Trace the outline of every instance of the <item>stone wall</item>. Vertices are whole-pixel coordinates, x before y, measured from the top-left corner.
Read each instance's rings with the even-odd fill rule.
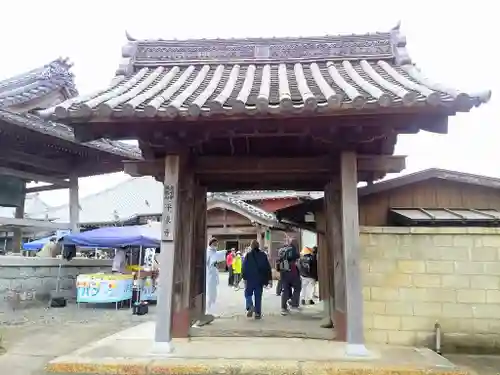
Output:
[[[44,258],[13,256],[0,256],[0,312],[4,311],[12,308],[12,298],[13,294],[21,294],[21,299],[42,301],[47,300],[51,291],[56,289],[56,283],[58,275],[58,268],[61,260],[53,258]],[[75,279],[80,274],[110,271],[112,262],[111,260],[98,260],[82,258],[77,258],[68,262],[62,259],[60,290],[72,291],[76,299],[76,288]]]
[[[368,342],[373,342],[422,346],[432,346],[434,341],[434,326],[437,321],[441,324],[443,335],[443,346],[445,350],[459,350],[493,352],[500,350],[500,229],[492,228],[413,228],[363,227],[361,233],[363,259],[362,266],[365,304],[364,305],[366,338]]]

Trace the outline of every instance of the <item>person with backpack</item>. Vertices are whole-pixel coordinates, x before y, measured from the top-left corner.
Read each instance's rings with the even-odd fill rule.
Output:
[[[281,315],[287,315],[289,311],[288,304],[290,299],[290,307],[293,309],[299,309],[301,286],[301,280],[297,262],[300,258],[300,254],[298,250],[298,243],[296,239],[291,239],[288,245],[279,250],[278,254],[279,258],[277,265],[277,269],[280,273],[281,289]]]
[[[247,317],[252,317],[253,315],[256,320],[261,319],[262,315],[262,304],[263,288],[271,283],[272,277],[272,273],[270,264],[267,255],[261,251],[257,240],[252,240],[250,246],[250,250],[245,256],[242,265],[242,277],[245,282],[245,290],[244,292],[246,304]]]
[[[312,249],[308,247],[304,247],[302,251],[299,266],[302,284],[301,299],[302,306],[303,305],[309,304],[314,306],[313,296],[315,283],[317,279],[317,262]]]

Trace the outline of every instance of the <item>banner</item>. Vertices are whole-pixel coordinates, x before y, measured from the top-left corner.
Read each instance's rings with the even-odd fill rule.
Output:
[[[79,275],[76,282],[77,290],[77,303],[114,303],[131,299],[132,297],[132,290],[133,280],[131,275],[103,275]]]

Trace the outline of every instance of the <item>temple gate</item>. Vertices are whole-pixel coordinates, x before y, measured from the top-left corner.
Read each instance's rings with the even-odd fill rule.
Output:
[[[138,138],[145,161],[127,163],[125,169],[129,173],[155,176],[165,184],[159,308],[156,341],[168,346],[172,337],[187,337],[191,323],[204,313],[204,262],[206,243],[206,192],[265,189],[324,190],[326,198],[325,239],[318,250],[329,268],[321,275],[326,292],[331,296],[332,316],[335,321],[338,339],[350,342],[354,350],[363,351],[363,307],[359,265],[359,230],[356,188],[358,182],[373,182],[389,172],[399,173],[405,166],[405,157],[392,155],[398,134],[412,134],[422,130],[446,134],[448,116],[465,111],[488,100],[490,94],[470,95],[429,81],[412,63],[405,49],[405,40],[397,28],[385,33],[310,38],[202,40],[135,40],[131,38],[122,51],[123,60],[111,85],[95,93],[70,100],[44,111],[40,115],[70,124],[79,140]]]

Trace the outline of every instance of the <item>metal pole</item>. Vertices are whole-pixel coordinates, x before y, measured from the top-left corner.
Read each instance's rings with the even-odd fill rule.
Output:
[[[142,244],[139,249],[138,269],[137,278],[137,289],[136,302],[140,302],[141,298],[141,293],[142,289],[140,276],[141,274],[141,261],[143,249]]]

